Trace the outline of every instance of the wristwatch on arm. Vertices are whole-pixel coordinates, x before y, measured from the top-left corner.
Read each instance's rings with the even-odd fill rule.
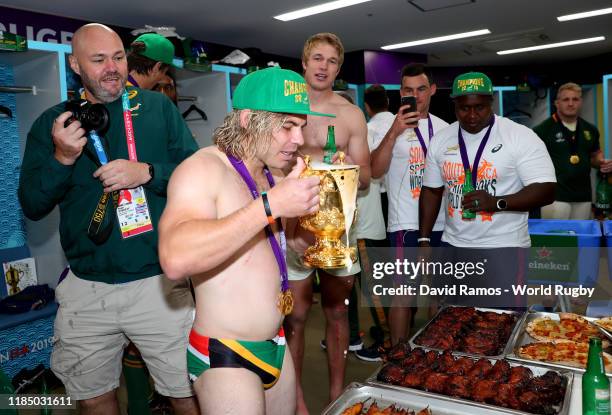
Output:
[[[502,211],[507,209],[507,201],[503,198],[498,198],[496,202],[496,205],[497,211]]]
[[[154,178],[155,173],[153,164],[149,163],[145,163],[148,165],[148,170],[150,177],[150,179],[145,183],[144,184],[146,185],[150,183]]]

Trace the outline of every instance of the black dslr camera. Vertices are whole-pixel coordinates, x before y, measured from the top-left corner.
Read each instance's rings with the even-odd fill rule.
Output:
[[[107,129],[109,122],[109,113],[105,106],[101,104],[90,104],[87,100],[79,99],[77,100],[72,100],[67,102],[65,107],[67,112],[68,111],[72,112],[73,116],[66,121],[65,126],[66,127],[71,123],[76,120],[80,121],[82,127],[87,133],[93,130],[97,132],[104,131]]]

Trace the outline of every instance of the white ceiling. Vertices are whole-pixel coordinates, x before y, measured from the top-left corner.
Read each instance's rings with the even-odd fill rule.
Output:
[[[421,11],[406,0],[375,0],[347,8],[288,22],[275,21],[272,16],[297,9],[318,4],[325,0],[210,0],[206,1],[154,0],[106,0],[102,1],[46,0],[0,0],[0,5],[133,28],[149,25],[160,26],[175,26],[180,34],[206,41],[240,47],[258,47],[264,52],[299,58],[305,38],[312,34],[328,30],[339,35],[348,51],[365,49],[380,50],[380,46],[407,41],[487,28],[493,33],[480,37],[396,50],[400,52],[427,53],[431,65],[495,65],[543,63],[588,57],[612,51],[612,15],[603,16],[561,23],[556,20],[556,16],[612,6],[611,0],[474,0],[414,0],[424,6],[453,2],[470,2],[464,5],[426,12]],[[514,55],[498,56],[494,51],[597,36],[607,36],[603,42]]]

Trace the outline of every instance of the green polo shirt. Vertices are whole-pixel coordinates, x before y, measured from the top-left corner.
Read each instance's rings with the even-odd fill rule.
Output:
[[[197,145],[179,112],[172,102],[160,93],[128,87],[138,161],[154,164],[155,178],[144,187],[154,230],[123,240],[116,217],[110,238],[100,245],[94,244],[87,235],[88,225],[103,190],[102,183],[92,175],[98,167],[84,152],[72,166],[61,165],[54,157],[54,147],[51,134],[53,122],[65,109],[65,103],[58,104],[44,112],[34,123],[28,135],[20,176],[19,197],[24,214],[30,219],[37,220],[44,217],[58,204],[60,212],[60,240],[66,256],[73,272],[82,279],[112,283],[124,283],[156,275],[162,273],[157,254],[158,237],[157,226],[166,202],[166,189],[171,174],[178,164],[197,150]],[[103,139],[107,144],[107,156],[109,160],[129,159],[123,117],[121,98],[105,105],[110,114],[110,126]],[[87,146],[96,154],[90,139]]]
[[[591,155],[600,149],[599,138],[599,133],[596,127],[580,117],[577,122],[576,133],[577,140],[576,152],[580,159],[577,164],[570,163],[571,147],[569,138],[574,134],[560,122],[555,114],[534,128],[537,135],[542,139],[546,146],[555,167],[557,182],[555,200],[566,202],[591,202],[592,198],[590,175],[591,167]]]

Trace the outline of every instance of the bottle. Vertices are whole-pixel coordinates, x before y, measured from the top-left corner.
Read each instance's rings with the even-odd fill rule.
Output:
[[[596,198],[595,205],[596,209],[600,210],[604,218],[606,218],[610,212],[611,204],[610,198],[608,181],[607,174],[603,173],[597,185],[596,190]]]
[[[462,196],[465,197],[465,195],[475,190],[472,181],[472,174],[470,169],[465,169],[465,176],[464,181],[462,189]],[[462,220],[471,220],[476,218],[476,213],[468,209],[463,208],[462,213]]]
[[[589,348],[586,372],[582,375],[582,411],[583,415],[610,415],[610,383],[604,371],[602,352],[602,342],[600,338],[594,337],[589,338]]]
[[[323,161],[328,164],[332,164],[332,159],[334,155],[337,151],[335,140],[335,134],[333,125],[328,125],[327,141],[323,150],[324,152],[324,156]]]
[[[49,392],[45,377],[45,373],[43,372],[42,376],[40,392],[40,395],[44,397],[45,400],[49,399]],[[47,406],[43,406],[45,407],[41,408],[40,414],[43,415],[52,415],[52,409]]]
[[[16,396],[12,383],[8,376],[0,368],[0,394],[6,396],[6,397],[11,396]],[[15,409],[1,409],[0,414],[5,415],[17,415],[18,411]]]

